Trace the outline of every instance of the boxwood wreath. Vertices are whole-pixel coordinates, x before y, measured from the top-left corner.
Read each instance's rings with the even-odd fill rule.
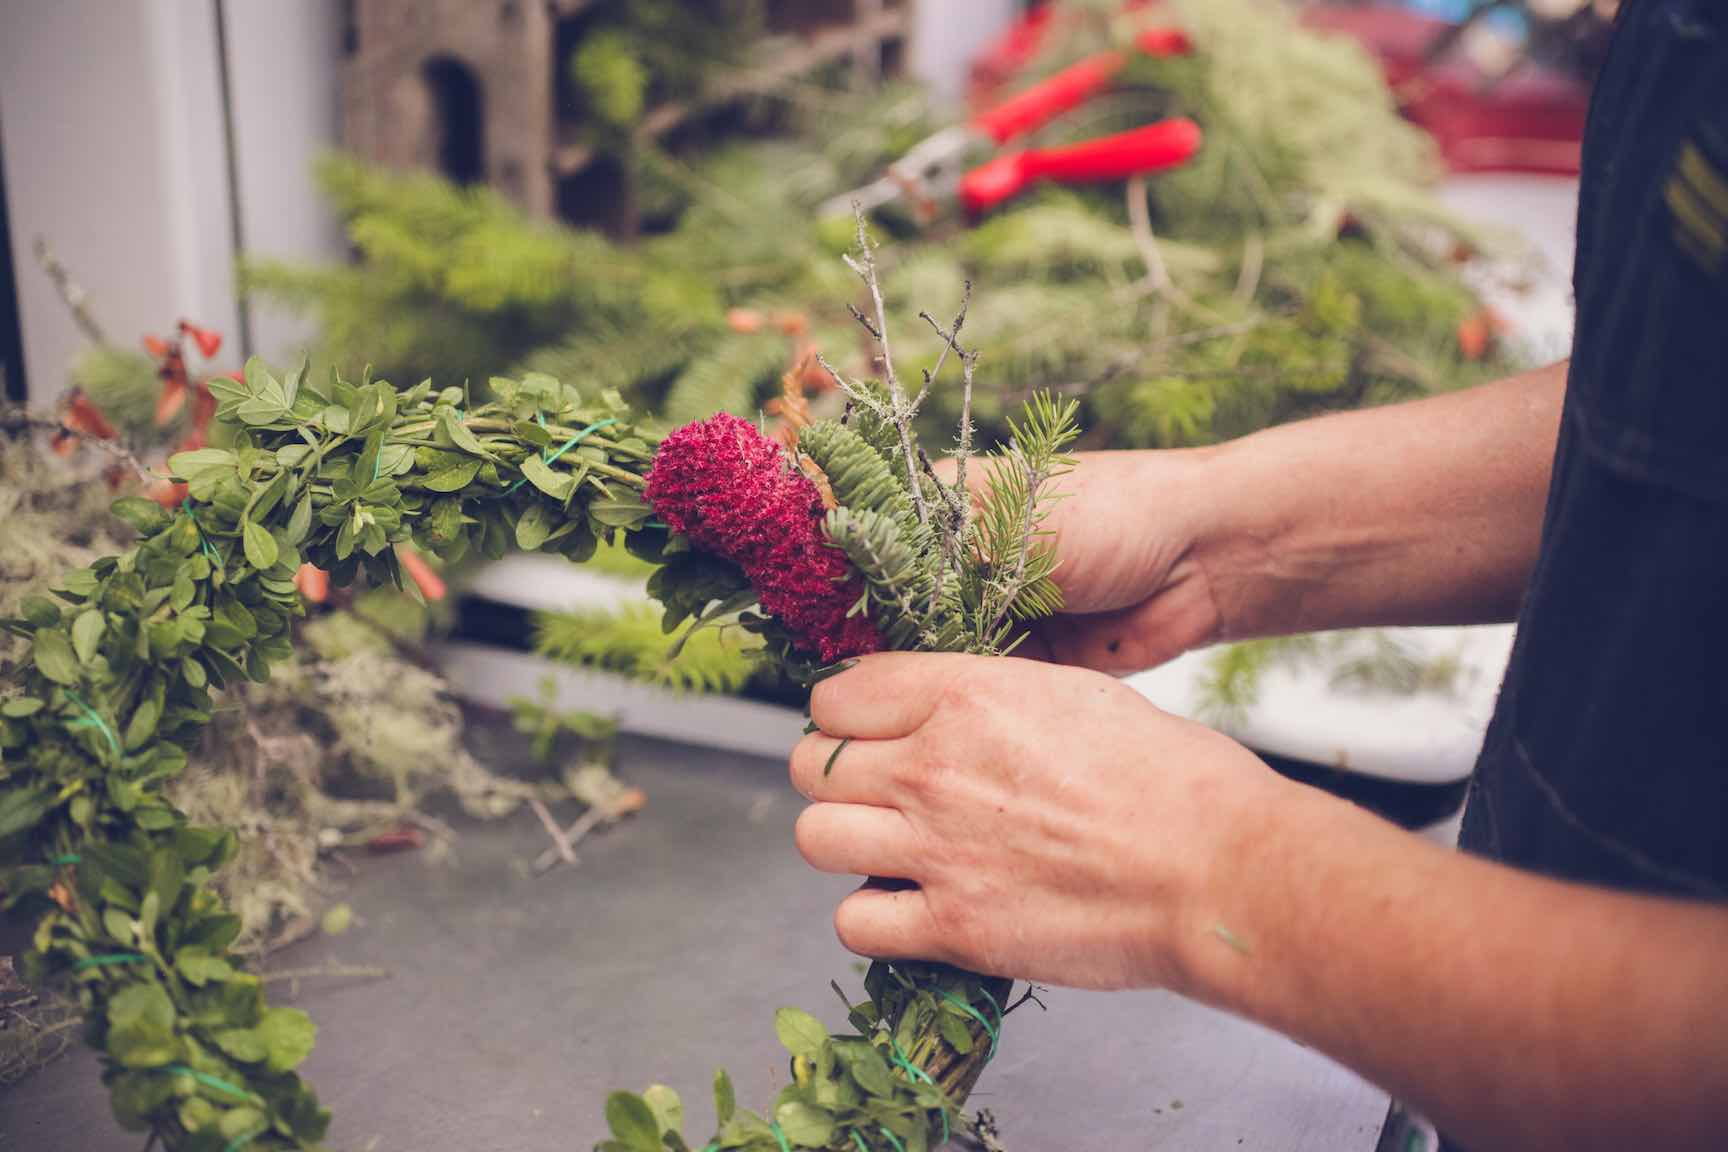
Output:
[[[226,684],[265,680],[290,650],[290,622],[303,611],[294,576],[304,561],[329,571],[334,581],[405,585],[393,545],[408,540],[445,558],[541,549],[581,562],[614,537],[656,566],[649,590],[664,606],[666,631],[738,625],[759,635],[768,653],[811,682],[874,649],[1011,652],[1026,621],[1060,607],[1041,521],[1077,430],[1072,403],[1034,397],[1006,445],[987,456],[988,495],[967,498],[975,354],[960,342],[967,306],[946,326],[920,315],[942,337],[942,355],[911,387],[895,371],[875,259],[860,218],[858,254],[846,260],[866,288],[872,311],[854,313],[877,346],[880,380],[851,380],[824,366],[849,400],[842,419],[812,423],[792,394],[779,440],[732,416],[719,415],[660,438],[611,394],[590,399],[547,375],[495,381],[483,403],[462,388],[276,374],[255,358],[239,380],[212,382],[232,443],[174,455],[168,465],[188,496],[174,511],[137,496],[113,505],[138,538],[127,551],[72,572],[2,625],[30,642],[31,657],[0,704],[0,877],[8,910],[35,923],[27,979],[64,982],[82,1007],[118,1122],[174,1152],[315,1149],[330,1120],[296,1070],[314,1047],[315,1025],[302,1010],[271,1005],[233,946],[241,926],[210,885],[237,845],[232,830],[194,825],[163,796]],[[714,1078],[719,1130],[701,1144],[684,1137],[680,1099],[664,1086],[608,1098],[606,1152],[709,1149],[923,1152],[968,1125],[960,1110],[997,1046],[1011,982],[934,965],[878,962],[867,971],[864,1001],[846,1004],[853,1033],[834,1036],[810,1013],[782,1008],[774,1025],[791,1058],[791,1080],[764,1114],[738,1110],[724,1070]],[[962,401],[954,484],[937,478],[913,424],[948,360],[957,364]]]

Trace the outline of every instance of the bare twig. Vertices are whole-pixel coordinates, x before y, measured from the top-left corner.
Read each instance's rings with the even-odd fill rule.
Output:
[[[629,810],[619,810],[600,805],[593,805],[563,831],[563,838],[572,848],[593,832],[617,823],[629,814]],[[548,848],[534,862],[535,873],[544,873],[560,862],[556,849]]]
[[[848,399],[848,411],[854,406],[864,407],[883,420],[891,420],[892,416],[889,410],[874,397],[856,388],[821,354],[817,353],[816,360]]]
[[[55,286],[81,332],[94,344],[107,344],[105,333],[89,306],[87,293],[71,276],[52,250],[44,237],[37,235],[33,242],[33,252],[38,262]]]
[[[538,797],[529,796],[528,804],[543,826],[548,835],[552,840],[557,856],[566,863],[573,866],[579,863],[570,840],[564,830],[556,823],[546,806]]]
[[[965,354],[958,346],[958,337],[967,317],[972,299],[973,283],[968,279],[964,284],[962,303],[951,328],[945,330],[939,326],[933,316],[926,311],[919,314],[944,341],[944,347],[934,367],[924,373],[922,389],[912,405],[912,415],[916,414],[921,408],[934,382],[940,375],[950,351],[954,351],[964,358]]]
[[[874,251],[869,235],[866,217],[861,204],[854,204],[859,258],[845,257],[846,263],[866,285],[873,303],[876,321],[874,332],[880,351],[883,375],[888,388],[891,414],[899,435],[908,483],[921,525],[929,523],[929,509],[918,476],[918,467],[911,424],[912,411],[894,366],[887,327],[886,306],[878,275]]]
[[[1041,1010],[1048,1011],[1047,1007],[1038,995],[1040,989],[1038,985],[1029,983],[1026,990],[1022,996],[1002,1011],[1004,1018],[1029,1002],[1036,1003]]]
[[[848,302],[847,308],[852,317],[875,339],[880,341],[882,337],[881,331],[871,322],[859,308]]]
[[[152,481],[162,478],[150,470],[139,458],[118,441],[98,438],[69,429],[61,420],[33,415],[24,409],[0,409],[0,432],[7,433],[29,432],[70,433],[78,437],[80,441],[91,446],[131,468],[141,480]]]
[[[1126,200],[1131,232],[1147,269],[1147,278],[1154,291],[1162,295],[1168,295],[1174,286],[1151,222],[1147,196],[1148,188],[1144,176],[1137,175],[1129,179],[1126,188]]]
[[[977,352],[962,353],[963,394],[958,447],[954,455],[956,460],[956,489],[962,502],[960,532],[963,538],[971,516],[971,503],[968,486],[967,469],[973,453],[973,442],[974,429],[972,415],[974,380],[978,359]]]

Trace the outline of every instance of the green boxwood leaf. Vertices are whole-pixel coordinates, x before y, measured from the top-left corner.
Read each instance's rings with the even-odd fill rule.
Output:
[[[236,1148],[240,1147],[239,1141],[248,1136],[257,1134],[268,1126],[264,1113],[248,1105],[227,1109],[221,1116],[217,1125],[220,1135],[232,1142],[229,1146]]]
[[[87,609],[75,619],[71,630],[73,646],[80,661],[87,664],[93,661],[98,652],[100,641],[106,627],[105,617],[101,611],[96,609]]]
[[[286,1072],[295,1068],[310,1054],[315,1044],[316,1027],[309,1016],[302,1010],[290,1008],[271,1008],[266,1011],[257,1031],[267,1050],[266,1064],[272,1072]]]
[[[461,463],[442,467],[429,473],[421,482],[421,487],[431,491],[448,493],[461,491],[471,484],[479,472],[483,462],[479,460],[468,460]]]
[[[42,595],[31,595],[25,597],[20,604],[19,611],[23,618],[38,629],[54,627],[61,621],[61,611],[54,601]]]
[[[130,947],[135,943],[136,934],[133,917],[123,909],[111,906],[103,910],[102,919],[103,930],[108,936],[123,946]]]
[[[834,1133],[834,1118],[830,1113],[800,1101],[786,1101],[775,1110],[775,1118],[788,1141],[795,1146],[818,1149],[826,1147]]]
[[[108,1005],[107,1053],[126,1068],[160,1067],[174,1061],[178,1054],[178,1044],[175,1034],[175,1009],[165,990],[154,982],[131,984],[114,995]]]
[[[652,509],[635,493],[631,492],[609,499],[597,499],[588,505],[589,514],[598,522],[609,527],[620,528],[633,531],[643,526],[652,515]]]
[[[805,1011],[792,1007],[783,1007],[776,1012],[775,1019],[776,1034],[784,1047],[793,1055],[814,1056],[829,1039],[828,1031],[821,1021]]]
[[[65,631],[56,628],[39,631],[35,634],[32,647],[33,658],[37,668],[47,679],[66,686],[76,686],[81,678],[78,663],[71,643]]]
[[[493,455],[466,426],[464,422],[458,418],[453,410],[445,409],[442,413],[442,425],[450,440],[455,446],[472,455],[492,459]]]
[[[245,554],[248,562],[252,567],[260,571],[268,570],[275,565],[278,555],[278,547],[271,533],[254,521],[246,520],[243,524],[243,542]]]
[[[33,826],[53,808],[52,792],[8,784],[8,788],[0,791],[0,841]]]
[[[643,1094],[644,1099],[653,1113],[660,1133],[682,1133],[683,1123],[683,1111],[680,1097],[672,1088],[657,1084],[649,1087]]]
[[[186,949],[180,952],[175,959],[175,967],[186,980],[196,987],[202,987],[213,981],[225,981],[233,975],[233,970],[226,960],[199,950]]]
[[[117,500],[111,506],[111,513],[144,536],[152,536],[168,527],[172,521],[172,516],[157,501],[144,497],[132,496]]]
[[[551,535],[550,518],[544,505],[536,504],[525,511],[518,520],[515,535],[517,546],[524,551],[538,551]]]
[[[615,1092],[608,1097],[605,1107],[605,1116],[612,1134],[620,1143],[636,1152],[661,1152],[660,1128],[652,1110],[643,1097],[627,1092]]]
[[[231,1058],[242,1063],[262,1063],[267,1059],[268,1049],[262,1036],[255,1029],[227,1029],[214,1033],[214,1039],[218,1047]]]
[[[237,458],[234,453],[224,449],[205,448],[175,454],[169,458],[169,468],[174,477],[189,481],[207,472],[236,468]]]
[[[289,544],[297,546],[303,542],[309,533],[313,508],[311,491],[309,490],[302,495],[289,519],[284,533]]]
[[[146,699],[134,711],[126,728],[123,741],[124,748],[128,751],[133,751],[143,746],[155,733],[160,715],[160,704],[154,699]]]
[[[893,1081],[886,1061],[878,1050],[870,1043],[859,1041],[838,1046],[837,1056],[845,1064],[853,1079],[864,1093],[873,1097],[891,1097],[893,1093]]]
[[[939,1031],[943,1038],[957,1054],[966,1055],[972,1052],[974,1045],[974,1040],[965,1022],[949,1012],[938,1012],[937,1023]]]
[[[30,697],[14,697],[6,700],[0,706],[0,716],[13,719],[19,719],[26,718],[39,712],[46,704],[43,700]]]
[[[713,1080],[713,1089],[717,1119],[717,1124],[723,1126],[730,1122],[736,1111],[736,1097],[734,1087],[725,1068],[716,1068]]]
[[[536,489],[553,498],[562,501],[568,498],[574,487],[574,477],[559,473],[537,456],[531,456],[524,459],[521,466],[523,474]]]

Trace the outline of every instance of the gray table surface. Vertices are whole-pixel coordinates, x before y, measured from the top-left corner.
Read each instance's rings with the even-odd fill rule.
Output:
[[[829,928],[832,907],[850,885],[807,870],[792,845],[791,828],[801,804],[777,763],[644,741],[625,742],[620,770],[651,796],[644,814],[583,846],[580,867],[533,879],[524,866],[547,842],[531,815],[463,829],[452,856],[438,863],[417,854],[367,860],[339,894],[357,910],[357,925],[344,936],[307,942],[272,959],[276,968],[334,963],[389,966],[391,977],[371,982],[316,981],[302,986],[298,1001],[320,1024],[319,1044],[305,1070],[336,1115],[330,1147],[377,1152],[576,1152],[602,1136],[601,1108],[607,1091],[665,1081],[684,1093],[690,1133],[704,1136],[713,1117],[707,1089],[715,1065],[729,1066],[744,1106],[766,1107],[786,1071],[771,1025],[774,1008],[790,1003],[815,1011],[838,1029],[845,1018],[827,980],[857,989],[858,973]],[[1387,1108],[1384,1095],[1349,1072],[1274,1034],[1164,993],[1097,994],[1055,990],[1009,1019],[1000,1053],[972,1101],[995,1112],[1011,1152],[1062,1150],[1369,1152]],[[82,1051],[0,1094],[0,1148],[8,1152],[139,1152],[140,1138],[119,1131],[110,1117],[93,1058]]]

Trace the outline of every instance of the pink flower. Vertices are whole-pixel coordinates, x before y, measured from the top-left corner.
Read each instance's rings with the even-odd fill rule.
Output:
[[[866,614],[847,615],[862,593],[862,583],[841,552],[827,544],[822,531],[823,501],[814,483],[792,467],[782,449],[747,421],[725,413],[680,428],[663,442],[648,478],[647,501],[670,528],[687,536],[694,547],[737,563],[756,590],[763,609],[780,620],[801,650],[817,653],[827,663],[877,650],[882,639]]]

